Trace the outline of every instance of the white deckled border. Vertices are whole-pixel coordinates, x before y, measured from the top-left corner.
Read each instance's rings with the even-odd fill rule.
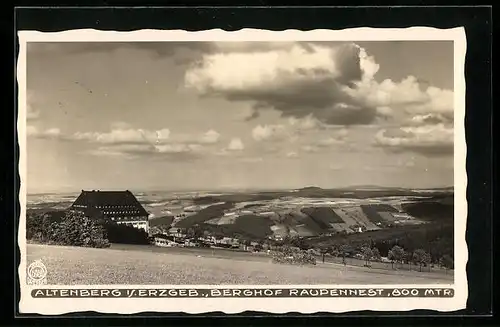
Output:
[[[465,71],[466,38],[464,28],[440,29],[425,27],[413,27],[400,29],[358,28],[339,30],[322,30],[302,31],[296,30],[274,31],[247,29],[231,32],[218,29],[195,32],[179,30],[166,31],[156,30],[144,30],[128,32],[102,31],[88,29],[49,33],[34,31],[19,31],[19,54],[17,70],[17,76],[19,87],[18,138],[20,150],[19,167],[21,182],[19,197],[21,209],[18,236],[18,243],[21,254],[21,261],[18,269],[21,292],[19,307],[22,313],[35,313],[49,315],[86,311],[129,314],[144,312],[182,312],[195,314],[219,311],[226,313],[240,313],[246,311],[258,311],[272,313],[283,313],[294,312],[305,313],[328,312],[337,313],[351,311],[369,310],[378,311],[404,311],[418,309],[426,309],[440,311],[453,311],[465,308],[468,295],[466,268],[468,257],[468,251],[465,239],[467,212],[466,190],[467,186],[466,161],[466,145],[464,124],[465,112]],[[81,298],[75,299],[55,298],[35,299],[31,297],[30,292],[33,287],[26,285],[26,240],[25,236],[27,159],[26,144],[26,54],[27,42],[133,42],[188,41],[259,41],[263,42],[280,41],[429,41],[454,41],[454,93],[455,97],[454,130],[454,151],[455,217],[454,236],[455,256],[454,285],[301,285],[308,288],[397,288],[454,287],[455,293],[454,298],[186,298]],[[86,285],[90,288],[174,288],[173,286],[157,285]],[[278,285],[255,286],[251,285],[234,285],[230,286],[215,286],[219,289],[228,288],[300,288],[301,284],[292,286]],[[202,288],[208,285],[177,286],[177,288]],[[51,288],[75,288],[75,286],[51,286]]]

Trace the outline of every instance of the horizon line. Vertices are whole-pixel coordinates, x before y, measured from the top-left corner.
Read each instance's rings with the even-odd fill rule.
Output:
[[[242,187],[206,189],[196,189],[192,188],[188,189],[162,189],[158,188],[140,189],[134,190],[130,188],[91,188],[86,190],[115,191],[123,191],[127,190],[140,193],[147,192],[207,192],[252,191],[283,191],[298,190],[306,188],[317,188],[325,190],[336,190],[362,188],[398,189],[413,190],[422,190],[445,189],[456,188],[453,186],[414,187],[398,186],[365,185],[356,185],[333,187],[328,188],[311,185],[307,186],[287,188],[271,187],[267,188],[247,187],[249,188]],[[33,192],[27,191],[26,195],[56,194],[69,193],[79,193],[86,188],[71,191],[69,190],[37,191]]]

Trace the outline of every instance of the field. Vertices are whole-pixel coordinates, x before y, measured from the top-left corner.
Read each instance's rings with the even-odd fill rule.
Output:
[[[27,244],[27,259],[29,263],[40,259],[46,266],[48,271],[47,280],[50,285],[87,285],[124,284],[145,285],[149,284],[170,285],[219,285],[224,284],[257,285],[274,284],[278,285],[301,284],[426,284],[452,284],[452,275],[421,272],[395,271],[340,265],[333,263],[320,263],[316,266],[293,266],[272,264],[268,255],[213,249],[172,249],[149,246],[114,245],[109,249],[98,249]]]

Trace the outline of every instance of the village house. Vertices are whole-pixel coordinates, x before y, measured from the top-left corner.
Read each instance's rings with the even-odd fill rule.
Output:
[[[166,238],[155,237],[154,242],[154,243],[156,246],[165,247],[172,247],[177,246],[180,244],[171,240],[165,239]]]
[[[147,233],[149,229],[148,218],[149,214],[144,208],[133,194],[129,191],[99,191],[101,190],[85,191],[83,189],[81,193],[69,209],[71,210],[81,211],[91,219],[103,219],[114,222],[118,224],[123,224],[145,230]]]
[[[186,228],[182,228],[174,226],[170,228],[169,227],[168,234],[169,235],[180,238],[184,238],[187,236],[187,232]]]

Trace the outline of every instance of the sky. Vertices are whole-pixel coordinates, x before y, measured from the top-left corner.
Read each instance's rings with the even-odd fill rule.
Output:
[[[101,43],[29,43],[27,50],[27,193],[78,191],[82,189],[119,190],[170,190],[283,189],[311,186],[330,188],[358,185],[369,185],[423,188],[453,185],[453,43],[444,41],[314,42],[221,42]]]

